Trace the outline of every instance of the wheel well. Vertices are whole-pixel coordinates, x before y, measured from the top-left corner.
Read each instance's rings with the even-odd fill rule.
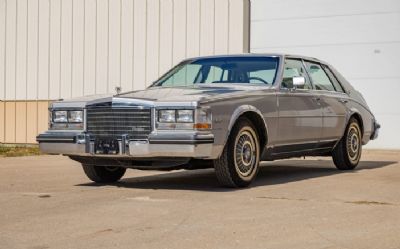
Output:
[[[350,118],[351,120],[351,118],[355,118],[358,122],[360,126],[361,132],[363,135],[364,133],[364,129],[363,122],[361,117],[358,113],[354,113]]]
[[[260,115],[254,112],[250,111],[249,111],[240,115],[240,117],[244,117],[250,120],[251,122],[254,126],[256,130],[260,140],[260,145],[262,149],[266,144],[267,142],[267,132],[264,121]]]

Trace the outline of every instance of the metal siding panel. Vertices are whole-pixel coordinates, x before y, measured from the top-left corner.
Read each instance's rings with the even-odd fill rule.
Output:
[[[81,0],[73,0],[73,24],[72,45],[73,49],[72,66],[72,85],[71,87],[72,97],[76,97],[83,96],[84,92],[84,58],[85,24],[85,12],[85,2]]]
[[[97,23],[96,52],[96,94],[107,93],[108,89],[108,18],[109,20],[108,13],[108,0],[97,0]]]
[[[284,1],[278,0],[252,0],[252,14],[251,18],[253,21],[279,19],[296,19],[300,18],[302,19],[315,17],[319,18],[323,18],[331,16],[358,15],[362,15],[368,13],[400,12],[400,5],[398,0],[384,0],[376,1],[354,0],[339,1],[335,0],[324,0],[322,5],[320,0],[303,0],[299,6],[299,1],[293,0],[288,0]]]
[[[159,0],[148,0],[147,3],[147,30],[146,35],[147,33],[146,57],[146,73],[145,82],[143,82],[142,88],[146,87],[156,80],[158,76],[159,50],[159,42],[160,44],[159,35]]]
[[[84,32],[85,30],[84,39],[84,91],[83,95],[92,95],[96,93],[96,36],[97,22],[96,15],[97,5],[96,0],[85,0],[84,11],[85,11],[84,18]]]
[[[6,60],[6,0],[0,0],[0,100],[4,100],[5,98],[5,80]]]
[[[160,45],[159,58],[159,74],[163,74],[167,72],[172,66],[173,62],[172,63],[173,45],[173,31],[174,33],[173,24],[174,13],[173,6],[173,0],[162,0],[160,3],[160,36],[159,38],[163,45]]]
[[[400,141],[398,135],[398,130],[400,119],[399,114],[393,114],[381,113],[375,112],[375,116],[382,126],[380,130],[378,139],[370,142],[367,146],[368,148],[383,149],[400,149]]]
[[[119,87],[121,84],[120,70],[121,58],[121,4],[120,0],[110,1],[109,4],[109,35],[108,33],[109,39],[108,49],[109,51],[109,69],[108,82],[109,82],[108,89],[108,93],[115,93],[115,87]]]
[[[186,58],[187,38],[186,39],[187,14],[186,10],[187,8],[186,4],[186,0],[174,0],[173,21],[173,65],[175,65],[181,61]]]
[[[16,133],[15,142],[18,143],[26,143],[27,139],[27,109],[26,102],[16,102]]]
[[[72,95],[71,91],[72,79],[72,59],[73,55],[72,44],[72,34],[73,28],[72,24],[73,18],[73,9],[72,0],[63,0],[61,3],[62,7],[61,22],[61,71],[60,69],[61,78],[60,82],[61,98],[70,98]]]
[[[46,131],[48,128],[48,120],[49,116],[48,111],[49,101],[38,101],[38,116],[37,123],[38,131],[36,132],[40,133]]]
[[[214,0],[201,0],[200,12],[200,35],[200,54],[203,55],[210,55],[214,54],[214,31],[215,33],[214,26],[214,19],[215,15],[214,10]]]
[[[229,39],[229,53],[241,53],[246,51],[243,51],[244,44],[243,44],[245,32],[244,33],[244,28],[248,28],[243,25],[244,15],[244,10],[245,4],[243,3],[247,0],[230,0],[229,9],[229,36],[228,41]]]
[[[60,81],[61,73],[60,75],[61,65],[61,13],[62,12],[61,5],[61,0],[52,0],[50,3],[50,33],[49,56],[49,99],[60,99]]]
[[[1,101],[0,102],[0,143],[4,143],[5,137],[5,102]]]
[[[133,50],[133,5],[134,5],[132,0],[122,0],[121,27],[121,85],[122,91],[129,91],[133,89],[133,59],[134,55]]]
[[[357,0],[347,1],[345,7],[332,0],[325,1],[324,5],[314,4],[317,0],[309,0],[302,2],[301,9],[287,9],[286,5],[297,4],[293,1],[272,1],[267,4],[260,0],[254,0],[252,7],[253,13],[252,20],[252,52],[281,52],[295,54],[302,54],[319,58],[328,62],[338,69],[364,97],[377,119],[382,125],[378,140],[370,142],[367,148],[400,148],[400,144],[396,136],[400,117],[400,113],[398,109],[398,98],[400,74],[398,68],[398,58],[400,54],[400,33],[393,30],[400,30],[400,2],[393,0],[383,0],[378,2]],[[313,36],[307,36],[292,27],[312,27]],[[275,33],[276,39],[270,39],[268,34]],[[290,28],[291,32],[281,32]],[[276,11],[283,8],[289,11]]]
[[[11,101],[9,102],[5,102],[5,143],[15,143],[16,122],[16,103],[15,101]]]
[[[186,47],[187,53],[187,57],[194,57],[199,56],[200,52],[200,0],[187,0],[187,46],[186,44],[187,48]]]
[[[26,103],[27,105],[27,114],[26,118],[27,120],[26,135],[27,143],[36,143],[37,130],[38,130],[37,126],[38,120],[37,122],[38,114],[38,106],[37,101],[30,101]]]
[[[37,80],[38,87],[37,91],[38,99],[49,99],[49,41],[50,21],[49,23],[50,17],[50,4],[49,0],[39,0],[39,9],[38,40],[39,38],[38,49],[38,82]]]
[[[27,45],[28,43],[27,52],[27,82],[26,89],[27,97],[25,98],[32,99],[37,99],[38,95],[37,96],[38,90],[38,77],[37,79],[38,73],[38,41],[39,37],[38,24],[38,15],[39,9],[38,0],[28,0],[28,30]]]
[[[16,63],[16,42],[17,28],[16,0],[7,0],[6,10],[7,14],[6,15],[7,20],[6,21],[6,52],[5,73],[6,77],[5,78],[6,89],[5,90],[5,100],[14,100],[16,96],[15,97]]]
[[[393,78],[400,77],[400,73],[397,62],[400,55],[400,42],[395,42],[391,43],[359,44],[308,46],[301,47],[282,47],[266,49],[254,49],[251,51],[260,53],[267,52],[283,52],[291,54],[303,54],[309,56],[318,58],[328,62],[336,68],[349,80],[355,79],[388,78]],[[379,70],[377,70],[377,65],[379,65]]]
[[[329,45],[342,44],[355,44],[376,43],[400,40],[400,32],[393,32],[393,30],[397,30],[400,19],[400,13],[392,13],[388,14],[375,14],[359,16],[341,16],[328,18],[314,19],[279,20],[261,21],[252,23],[252,33],[257,35],[252,36],[252,48],[266,48],[299,46],[317,46],[325,44]],[[295,27],[304,27],[311,31],[312,29],[312,36],[304,35],[304,29]],[[271,39],[271,34],[282,34],[280,35],[274,35],[274,39]],[[290,30],[290,32],[282,32],[282,30]]]
[[[146,36],[147,8],[147,2],[143,0],[134,0],[134,61],[134,72],[133,76],[134,78],[134,82],[133,89],[136,90],[145,88],[146,74],[146,40],[147,34]]]
[[[215,22],[215,53],[218,54],[227,54],[228,52],[228,45],[229,39],[228,41],[229,31],[229,0],[217,0],[215,3],[215,12],[219,14],[214,15],[216,19]]]
[[[16,99],[21,100],[25,99],[27,96],[27,36],[27,19],[28,15],[27,11],[28,11],[27,1],[17,1],[17,23],[16,56],[16,80],[15,84],[16,90]]]

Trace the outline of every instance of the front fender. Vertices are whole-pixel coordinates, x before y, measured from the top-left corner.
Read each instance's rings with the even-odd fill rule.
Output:
[[[236,122],[239,118],[241,116],[246,113],[253,113],[257,115],[262,121],[262,123],[264,127],[261,127],[265,130],[266,134],[266,138],[268,133],[268,128],[264,118],[263,117],[262,112],[255,107],[251,105],[242,105],[236,108],[231,116],[226,133],[224,137],[223,144],[224,148],[228,140],[230,134]],[[221,151],[219,155],[223,152]]]

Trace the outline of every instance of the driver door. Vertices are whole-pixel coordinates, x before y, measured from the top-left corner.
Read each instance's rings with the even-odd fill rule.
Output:
[[[283,152],[307,150],[316,148],[318,142],[321,136],[322,130],[322,110],[320,102],[320,98],[317,92],[313,88],[304,66],[303,61],[299,59],[286,58],[284,66],[284,70],[282,82],[278,94],[278,110],[279,114],[278,123],[278,143],[276,146],[281,148],[276,152]],[[305,77],[305,84],[301,87],[293,87],[293,77],[300,77]]]

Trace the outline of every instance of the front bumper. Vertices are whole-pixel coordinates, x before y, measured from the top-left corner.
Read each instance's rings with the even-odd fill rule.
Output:
[[[37,136],[40,150],[44,153],[51,154],[57,154],[83,156],[110,157],[118,157],[144,159],[163,157],[173,157],[206,159],[212,157],[214,138],[213,134],[194,132],[159,132],[150,134],[148,140],[129,140],[123,137],[117,138],[118,142],[118,154],[97,154],[95,150],[95,138],[88,134],[77,132],[56,132],[48,131]]]

